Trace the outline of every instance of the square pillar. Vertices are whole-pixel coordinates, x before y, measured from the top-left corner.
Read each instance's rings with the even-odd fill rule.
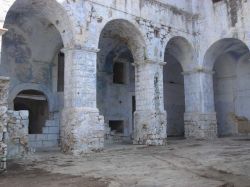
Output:
[[[213,139],[217,137],[217,123],[215,110],[214,103],[213,80],[213,72],[202,69],[192,71],[188,72],[184,72],[185,94],[185,102],[186,110],[184,115],[185,131],[185,138],[190,138]]]
[[[104,143],[104,117],[99,115],[99,111],[96,106],[96,64],[97,54],[98,50],[93,49],[89,48],[84,48],[78,49],[72,48],[74,49],[65,49],[61,50],[65,53],[65,73],[64,104],[64,108],[62,113],[61,122],[61,144],[63,151],[77,155],[94,151],[98,151],[103,149]]]
[[[136,110],[134,114],[134,122],[135,126],[134,133],[134,144],[155,145],[164,145],[167,136],[166,127],[166,111],[164,110],[163,91],[163,67],[164,63],[159,63],[151,60],[147,60],[142,63],[135,63],[136,81]]]

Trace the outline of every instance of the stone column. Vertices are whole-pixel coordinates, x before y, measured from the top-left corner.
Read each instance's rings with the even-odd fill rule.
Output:
[[[62,150],[77,155],[94,151],[97,151],[103,148],[104,144],[104,120],[103,116],[100,116],[98,110],[96,106],[96,64],[97,54],[98,50],[93,49],[85,47],[80,49],[65,49],[61,50],[65,53],[65,75],[64,98],[64,108],[62,113],[61,122],[61,138]]]
[[[163,91],[163,65],[166,63],[161,63],[155,62],[151,60],[147,60],[142,63],[140,62],[135,64],[136,80],[135,87],[136,93],[136,110],[134,114],[134,122],[135,126],[134,133],[134,144],[159,145],[164,145],[167,136],[166,129],[166,111],[164,110]]]
[[[185,136],[188,138],[193,138],[212,139],[217,137],[217,123],[215,110],[214,103],[213,80],[213,72],[202,69],[199,69],[187,72],[184,72],[185,96],[185,107],[186,109],[184,117],[185,125]]]

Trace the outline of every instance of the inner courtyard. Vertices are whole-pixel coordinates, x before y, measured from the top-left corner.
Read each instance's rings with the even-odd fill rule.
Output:
[[[40,181],[50,173],[58,180],[64,176],[74,182],[56,183],[53,186],[68,185],[76,186],[87,180],[86,186],[245,186],[249,186],[249,163],[248,148],[250,136],[250,21],[250,0],[70,0],[0,0],[0,180],[0,186],[22,185],[27,186],[28,182],[34,183],[38,182],[40,186],[48,184]],[[35,171],[33,181],[20,180],[33,174],[29,170]],[[11,175],[16,180],[8,184]],[[62,171],[67,167],[67,173]]]

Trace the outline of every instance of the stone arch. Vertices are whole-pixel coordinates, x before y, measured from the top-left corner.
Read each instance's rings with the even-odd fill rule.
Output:
[[[203,62],[203,66],[206,70],[210,71],[213,69],[216,59],[221,55],[225,53],[233,52],[235,55],[240,56],[241,56],[246,53],[249,52],[249,49],[246,44],[242,41],[238,39],[232,38],[225,38],[215,42],[209,47],[204,56]]]
[[[163,77],[164,99],[164,107],[167,112],[167,126],[168,124],[167,131],[168,137],[173,136],[184,136],[184,124],[185,102],[185,97],[184,82],[183,71],[188,71],[193,67],[194,63],[194,50],[192,46],[188,41],[189,40],[179,36],[177,36],[170,39],[166,46],[164,56],[164,60],[167,64],[163,67]]]
[[[165,56],[167,55],[166,53],[170,54],[176,58],[181,65],[184,72],[192,68],[195,64],[195,58],[194,49],[191,43],[185,38],[181,36],[174,36],[168,41],[165,50]]]
[[[8,101],[9,108],[12,109],[14,108],[14,103],[13,105],[14,100],[19,93],[26,90],[33,90],[38,91],[44,94],[48,101],[49,108],[49,112],[53,112],[57,110],[57,102],[53,94],[46,86],[38,84],[30,83],[24,83],[16,86],[11,90],[10,91]]]
[[[128,45],[128,47],[131,51],[133,55],[136,64],[137,63],[138,63],[146,58],[146,54],[145,46],[146,48],[146,43],[141,32],[140,31],[133,23],[125,19],[113,19],[106,23],[102,29],[101,33],[99,37],[99,48],[100,46],[100,42],[103,37],[107,37],[108,34],[110,36],[108,37],[113,37],[123,42]]]
[[[73,45],[75,41],[74,34],[73,20],[72,19],[67,11],[62,5],[63,2],[60,2],[56,0],[45,0],[47,1],[39,0],[13,0],[9,2],[9,8],[10,9],[6,10],[7,13],[5,17],[5,24],[7,20],[8,22],[8,17],[11,12],[16,11],[28,11],[31,13],[42,16],[43,17],[48,20],[51,24],[53,24],[60,33],[61,37],[63,41],[64,47],[69,47]]]
[[[250,119],[250,113],[246,111],[250,104],[250,96],[248,92],[249,88],[248,84],[249,78],[250,67],[249,58],[249,50],[245,43],[239,39],[231,38],[225,38],[215,42],[207,51],[204,58],[203,66],[205,70],[210,72],[214,72],[212,85],[213,83],[215,110],[217,114],[218,129],[218,136],[224,136],[237,135],[241,133],[249,133],[248,127],[243,125]]]

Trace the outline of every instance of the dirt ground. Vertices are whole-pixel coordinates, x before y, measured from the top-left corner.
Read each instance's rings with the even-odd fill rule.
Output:
[[[83,157],[75,157],[57,152],[41,152],[30,155],[21,160],[10,161],[8,164],[8,172],[0,175],[0,187],[7,187],[69,187],[134,187],[132,186],[141,187],[250,187],[250,138],[242,137],[227,138],[219,139],[210,142],[198,140],[169,140],[167,146],[157,147],[153,147],[126,145],[116,145],[108,147],[106,150],[100,153],[86,155]]]

